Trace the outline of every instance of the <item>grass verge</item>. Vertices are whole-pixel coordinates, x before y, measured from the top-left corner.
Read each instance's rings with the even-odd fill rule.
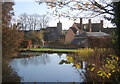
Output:
[[[44,48],[22,48],[18,50],[21,51],[37,51],[44,52],[42,51],[51,52],[77,52],[77,50],[75,49],[56,49]]]

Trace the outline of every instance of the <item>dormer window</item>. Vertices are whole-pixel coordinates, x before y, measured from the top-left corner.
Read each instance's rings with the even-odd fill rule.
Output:
[[[78,30],[77,29],[76,35],[79,35],[80,34]]]
[[[85,31],[87,27],[84,25],[84,29]]]

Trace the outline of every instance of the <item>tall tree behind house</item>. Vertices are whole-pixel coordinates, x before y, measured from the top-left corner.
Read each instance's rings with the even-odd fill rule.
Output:
[[[42,28],[46,28],[49,22],[50,18],[46,15],[30,14],[24,13],[20,15],[19,18],[19,23],[21,24],[22,28],[22,30],[37,30]]]

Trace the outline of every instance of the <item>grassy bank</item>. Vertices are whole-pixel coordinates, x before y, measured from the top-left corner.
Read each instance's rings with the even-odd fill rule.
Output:
[[[24,52],[29,51],[33,52],[31,51],[36,52],[73,52],[79,54],[81,56],[89,56],[95,52],[97,50],[102,52],[106,51],[110,51],[112,49],[100,48],[93,49],[91,48],[87,48],[73,49],[63,49],[49,48],[20,48],[19,51],[23,51]]]
[[[18,50],[21,51],[29,51],[33,52],[31,51],[35,52],[33,51],[40,52],[73,52],[74,53],[78,51],[75,49],[57,49],[45,48],[22,48]]]

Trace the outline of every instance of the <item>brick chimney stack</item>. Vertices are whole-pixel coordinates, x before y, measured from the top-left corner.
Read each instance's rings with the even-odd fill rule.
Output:
[[[80,18],[80,29],[83,30],[82,22],[82,18]]]
[[[89,28],[89,32],[93,32],[92,31],[91,19],[89,19],[89,23],[88,24]]]
[[[103,29],[103,20],[100,20],[100,29]]]

